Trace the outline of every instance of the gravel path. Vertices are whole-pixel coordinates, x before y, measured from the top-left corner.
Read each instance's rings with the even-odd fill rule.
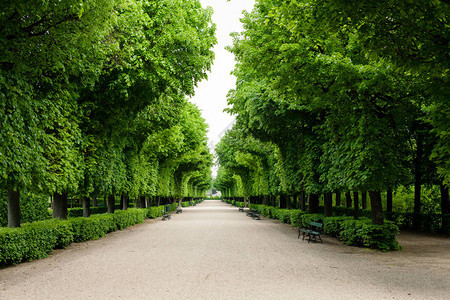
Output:
[[[325,237],[324,244],[303,242],[297,239],[296,228],[269,219],[253,220],[235,208],[218,201],[206,201],[198,206],[183,209],[183,213],[172,217],[170,221],[148,220],[143,224],[110,234],[103,239],[70,245],[67,249],[55,251],[51,257],[0,270],[0,299],[211,299],[407,299],[450,299],[450,238],[419,236],[411,234],[401,235],[400,242],[405,245],[403,251],[384,253],[342,245],[333,238]]]

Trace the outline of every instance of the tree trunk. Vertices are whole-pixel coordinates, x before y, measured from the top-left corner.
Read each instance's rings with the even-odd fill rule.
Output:
[[[91,213],[90,212],[90,198],[86,197],[83,196],[82,199],[83,215],[83,217],[89,217]]]
[[[293,208],[295,209],[299,209],[299,206],[297,194],[294,193],[293,196]]]
[[[68,194],[66,193],[54,193],[54,201],[53,218],[66,219],[67,219],[68,213]]]
[[[122,204],[122,210],[127,210],[129,205],[129,199],[128,195],[122,194],[122,202],[121,200]]]
[[[415,189],[414,196],[414,207],[413,226],[416,230],[421,228],[421,215],[420,217],[421,209],[421,193],[422,177],[421,162],[423,154],[423,149],[422,134],[419,132],[417,132],[417,137],[416,142],[417,146],[415,159],[414,160],[414,171],[415,181],[414,185]]]
[[[279,208],[283,209],[287,208],[287,199],[286,195],[282,194],[279,197]]]
[[[421,184],[420,179],[416,177],[415,185],[414,200],[414,209],[413,224],[413,228],[418,229],[422,228],[421,227],[421,214],[420,216],[421,208]]]
[[[332,215],[332,193],[326,193],[324,196],[324,217],[331,217]]]
[[[135,208],[140,208],[140,204],[139,197],[136,197],[134,200],[135,204]]]
[[[359,199],[358,192],[354,192],[353,194],[353,198],[354,204],[353,202],[354,212],[354,219],[357,220],[359,219]]]
[[[305,192],[301,192],[300,197],[300,211],[301,209],[304,213],[306,210],[306,197]]]
[[[120,198],[119,209],[122,210],[123,210],[124,197],[122,193],[120,196]]]
[[[392,189],[388,189],[386,193],[386,207],[387,217],[388,219],[392,219],[392,215],[393,199],[393,193]]]
[[[309,213],[319,213],[319,195],[317,194],[310,194],[309,197],[309,210],[308,208]]]
[[[381,192],[379,191],[369,191],[370,200],[371,204],[372,216],[372,224],[377,225],[383,225],[384,223],[384,218],[383,214],[381,196]]]
[[[7,205],[8,211],[8,226],[9,228],[13,228],[20,227],[20,192],[13,189],[8,189],[8,201]]]
[[[146,198],[145,196],[141,196],[140,199],[140,208],[146,208]]]
[[[351,194],[352,193],[348,192],[345,194],[346,200],[346,206],[347,208],[351,208],[352,206],[352,201]]]
[[[108,200],[107,203],[107,213],[114,213],[115,209],[115,197],[114,195],[110,195],[107,200]]]
[[[94,197],[92,200],[92,206],[94,207],[98,207],[98,202],[97,197]]]
[[[362,192],[361,193],[361,197],[362,209],[367,209],[367,193],[368,192],[364,191]]]
[[[442,180],[440,184],[441,199],[441,203],[442,221],[442,229],[450,231],[450,207],[449,192],[449,188],[444,185]]]
[[[286,199],[286,207],[287,209],[291,209],[292,208],[291,201],[291,196],[289,195],[285,195]]]
[[[336,192],[335,196],[336,194],[335,205],[337,206],[341,206],[341,194],[340,192]]]
[[[159,195],[157,198],[157,206],[160,206],[161,202],[161,198]]]

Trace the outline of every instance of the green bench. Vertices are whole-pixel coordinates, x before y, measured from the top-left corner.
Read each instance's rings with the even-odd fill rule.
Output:
[[[261,220],[261,214],[259,210],[252,209],[247,211],[247,216],[253,217],[252,218],[257,220]]]
[[[308,243],[312,241],[317,241],[319,240],[322,244],[323,242],[320,235],[323,228],[323,224],[322,223],[314,222],[310,222],[309,227],[309,229],[304,229],[300,228],[298,229],[299,231],[298,238],[300,238],[300,235],[303,235],[302,242],[307,236],[308,238]]]
[[[169,220],[171,219],[170,209],[170,205],[165,205],[165,210],[162,211],[163,216],[162,217],[162,221]]]

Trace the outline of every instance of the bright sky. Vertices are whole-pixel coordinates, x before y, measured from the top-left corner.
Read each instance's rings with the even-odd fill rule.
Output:
[[[200,108],[203,117],[209,125],[209,131],[208,135],[210,147],[213,149],[215,144],[220,140],[221,133],[234,121],[234,117],[222,111],[227,107],[226,96],[229,90],[235,88],[235,77],[229,74],[234,68],[234,56],[224,48],[233,44],[229,33],[242,31],[242,26],[239,20],[242,16],[242,10],[252,11],[255,0],[233,0],[229,1],[223,0],[200,0],[203,7],[209,6],[213,8],[214,14],[212,18],[217,27],[216,32],[218,43],[214,48],[215,56],[215,61],[211,71],[208,75],[208,80],[201,81],[196,89],[195,96],[190,100]]]

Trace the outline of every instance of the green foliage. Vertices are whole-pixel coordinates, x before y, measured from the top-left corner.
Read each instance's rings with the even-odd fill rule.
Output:
[[[384,251],[397,250],[401,249],[395,235],[399,233],[398,227],[392,222],[387,221],[384,225],[372,225],[369,219],[362,219],[358,220],[347,220],[342,222],[341,227],[341,231],[338,238],[348,245],[361,246],[377,249]]]
[[[280,222],[285,223],[290,223],[291,216],[290,211],[291,210],[285,209],[277,209],[277,210],[273,212],[274,217],[278,219]]]
[[[88,1],[69,0],[54,6],[51,0],[27,5],[22,1],[9,1],[0,3],[0,125],[0,190],[15,189],[25,195],[28,190],[49,195],[56,192],[89,197],[124,195],[134,198],[140,196],[200,196],[210,187],[212,158],[207,147],[206,136],[207,126],[197,107],[186,100],[186,96],[193,95],[195,87],[211,67],[214,56],[212,49],[216,41],[211,9],[203,9],[198,0],[155,1],[115,0],[106,2],[98,0]],[[20,201],[31,207],[23,212],[24,222],[45,218],[37,201]],[[1,224],[5,218],[0,216]]]
[[[42,194],[28,193],[25,192],[20,194],[20,203],[21,223],[28,223],[45,220],[51,218],[51,211],[48,210],[49,201],[49,197]],[[6,193],[0,193],[0,227],[6,227],[8,223],[7,206],[7,197]]]
[[[323,214],[310,214],[306,213],[302,215],[301,220],[302,227],[307,228],[309,228],[309,224],[312,222],[324,223],[323,222],[324,218]]]
[[[80,242],[99,238],[110,232],[123,229],[142,222],[150,214],[150,209],[130,209],[125,211],[117,211],[113,214],[104,214],[91,216],[90,218],[74,218],[67,220],[52,220],[28,223],[19,228],[0,228],[0,265],[16,264],[22,262],[46,257],[53,249],[60,248],[64,248],[72,242]]]
[[[333,237],[339,237],[340,233],[342,230],[342,223],[345,221],[354,219],[352,218],[354,217],[344,216],[338,216],[334,217],[328,217],[324,219],[323,223],[324,233],[329,235]]]
[[[162,216],[163,215],[164,207],[165,206],[156,206],[158,207],[153,207],[147,208],[147,217],[150,219],[154,219]]]
[[[23,261],[28,261],[45,257],[55,248],[64,248],[73,241],[73,234],[71,225],[69,221],[50,220],[37,222],[30,224],[25,224],[19,228],[0,228],[0,265],[16,264]]]

